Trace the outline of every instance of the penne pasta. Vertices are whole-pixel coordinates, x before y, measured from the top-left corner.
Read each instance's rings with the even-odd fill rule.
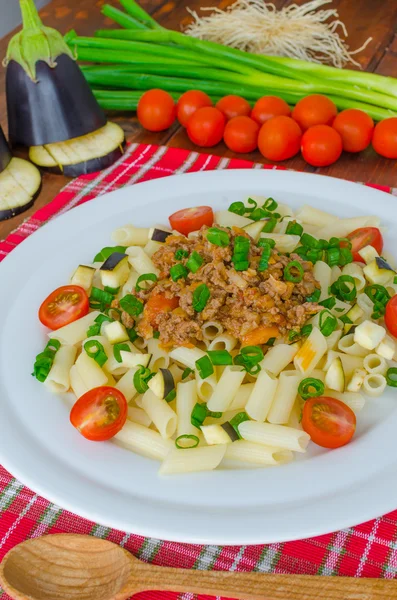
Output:
[[[358,263],[349,263],[343,267],[342,274],[345,275],[350,275],[354,280],[357,292],[359,292],[365,288],[367,284],[364,276],[362,267],[360,267]]]
[[[195,380],[190,380],[190,381],[178,383],[177,388],[176,402],[177,424],[177,437],[184,435],[189,435],[193,434],[197,435],[197,429],[191,422],[191,417],[193,409],[197,401],[197,385]]]
[[[142,407],[148,415],[153,423],[156,427],[163,438],[170,438],[175,433],[177,426],[177,416],[166,401],[159,398],[149,389],[145,393],[142,399]]]
[[[285,371],[280,374],[277,388],[274,395],[273,401],[267,416],[267,420],[271,423],[276,424],[286,424],[288,421],[298,393],[298,389],[302,376],[300,372],[296,371]]]
[[[277,377],[266,370],[262,369],[259,374],[253,388],[246,405],[245,408],[246,413],[254,420],[264,422],[274,401],[279,384]]]
[[[316,367],[327,350],[327,344],[326,339],[317,327],[313,327],[312,331],[294,358],[294,364],[297,370],[306,376],[310,374],[312,370]]]
[[[133,422],[140,424],[145,427],[149,427],[151,424],[151,420],[147,413],[142,409],[140,408],[132,407],[128,407],[128,419]]]
[[[153,372],[157,372],[161,368],[168,368],[170,363],[170,359],[171,355],[165,350],[160,346],[160,339],[150,338],[147,342],[147,352],[152,355],[150,363],[150,367]]]
[[[143,249],[145,253],[145,254],[151,258],[163,245],[162,243],[151,240],[149,240]]]
[[[128,403],[137,396],[137,391],[135,387],[133,382],[135,373],[138,371],[139,367],[135,367],[126,371],[123,375],[118,381],[115,386],[119,391],[123,393]]]
[[[208,321],[202,325],[202,329],[203,335],[205,340],[211,341],[215,339],[215,338],[223,333],[223,327],[219,322],[215,321]]]
[[[215,213],[215,222],[223,227],[233,227],[233,226],[241,228],[251,224],[253,221],[243,216],[238,215],[227,210],[222,210]]]
[[[152,459],[163,461],[172,449],[174,444],[168,439],[164,439],[159,433],[148,428],[140,424],[127,420],[121,431],[115,435],[113,439],[120,445],[139,454]]]
[[[54,393],[64,393],[68,391],[71,385],[70,380],[70,372],[75,360],[77,349],[73,346],[61,346],[57,352],[51,369],[45,381],[45,385]]]
[[[97,316],[100,314],[99,311],[93,311],[85,316],[69,324],[54,331],[52,331],[47,334],[49,338],[53,338],[59,340],[62,344],[69,345],[74,345],[82,341],[87,338],[87,331],[94,322]]]
[[[125,246],[145,246],[149,239],[149,228],[142,228],[136,227],[132,225],[126,225],[114,231],[111,235],[112,240],[117,244]]]
[[[320,228],[333,223],[339,219],[334,216],[319,209],[312,207],[308,205],[303,205],[296,215],[296,219],[298,219],[302,222],[306,224],[314,225],[319,228]]]
[[[108,376],[97,363],[84,352],[82,352],[77,359],[75,365],[78,373],[87,389],[88,390],[108,384]]]
[[[139,275],[151,273],[155,274],[157,277],[159,274],[159,270],[155,266],[151,259],[144,251],[141,247],[137,246],[132,246],[126,249],[126,253],[128,257],[129,262],[134,269]]]
[[[89,389],[84,382],[77,369],[75,365],[73,365],[70,370],[69,376],[70,378],[70,386],[77,399],[89,391]]]
[[[226,350],[230,352],[236,347],[237,343],[237,339],[229,334],[223,334],[216,336],[211,342],[208,347],[208,350]]]
[[[197,392],[199,399],[205,402],[208,402],[212,396],[218,384],[217,378],[215,373],[208,377],[204,379],[201,378],[197,370],[195,370],[195,375],[197,387]]]
[[[224,371],[208,403],[208,410],[215,412],[223,412],[227,410],[231,404],[245,376],[245,371],[240,367],[232,366],[228,366]]]
[[[265,369],[274,375],[277,375],[291,363],[299,350],[298,344],[278,344],[269,349],[260,364],[261,369]]]
[[[238,390],[229,408],[230,411],[244,409],[251,394],[254,388],[255,384],[253,383],[247,383],[241,385]]]
[[[185,449],[172,449],[160,467],[159,474],[163,475],[178,474],[191,472],[208,471],[216,469],[223,459],[226,451],[226,445],[216,445]]]
[[[320,301],[324,300],[329,297],[329,288],[331,284],[331,269],[328,264],[322,261],[318,261],[314,266],[313,271],[314,276],[316,280],[320,283],[321,289]]]
[[[196,366],[196,361],[205,356],[206,356],[205,352],[197,348],[188,348],[183,346],[176,348],[169,353],[169,357],[181,364],[194,370]]]
[[[265,446],[244,440],[238,440],[229,445],[228,443],[225,454],[224,460],[229,460],[236,461],[258,466],[274,466],[288,463],[293,460],[293,453],[289,450]]]
[[[306,432],[281,425],[266,423],[262,423],[251,421],[244,421],[239,426],[239,432],[242,438],[248,441],[272,447],[280,448],[300,452],[305,452],[311,437]]]
[[[347,392],[342,393],[327,389],[325,391],[325,395],[335,398],[343,402],[347,405],[352,409],[355,414],[361,411],[365,404],[365,399],[363,395],[359,393]]]

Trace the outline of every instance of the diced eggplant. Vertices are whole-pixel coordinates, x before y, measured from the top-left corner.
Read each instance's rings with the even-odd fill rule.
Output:
[[[110,166],[123,155],[123,148],[125,139],[124,132],[116,123],[108,122],[105,126],[87,135],[57,143],[31,147],[29,151],[30,160],[36,164],[54,173],[61,173],[71,177],[76,177],[82,174],[86,174],[101,170]]]
[[[100,270],[101,281],[103,286],[106,287],[116,289],[123,285],[127,280],[130,272],[130,268],[127,255],[122,253],[113,252],[103,264]]]
[[[120,355],[122,360],[122,367],[132,368],[142,366],[146,368],[149,364],[153,354],[147,354],[135,353],[124,351],[120,351]]]
[[[344,328],[343,330],[344,334],[348,334],[356,322],[364,315],[364,312],[357,303],[344,315],[344,318],[346,318],[350,320],[344,324]]]
[[[104,334],[112,345],[119,343],[124,342],[129,340],[129,336],[127,331],[124,325],[118,321],[114,321],[109,323],[104,323],[103,328],[103,332]]]
[[[384,258],[378,256],[375,259],[376,264],[379,269],[389,270],[390,271],[394,271],[394,270],[388,263]]]
[[[154,227],[149,230],[149,239],[155,241],[153,242],[157,242],[164,243],[169,236],[172,235],[172,232],[162,228],[158,227]]]
[[[234,430],[230,423],[226,423],[222,425],[215,424],[203,426],[202,425],[201,430],[208,445],[227,444],[239,439],[237,434]]]
[[[164,399],[172,392],[175,390],[175,382],[172,374],[170,370],[161,368],[157,374],[148,382],[148,386],[157,397]]]
[[[12,158],[12,155],[9,147],[1,127],[0,128],[0,173],[6,169]]]
[[[341,359],[337,356],[331,363],[325,377],[325,383],[328,388],[339,392],[343,392],[345,385],[345,375]]]
[[[19,158],[12,158],[7,167],[0,174],[0,221],[11,218],[23,212],[32,206],[41,189],[41,175],[37,168],[29,162]]]
[[[73,274],[71,278],[71,284],[79,286],[83,288],[87,291],[89,291],[92,285],[94,276],[96,271],[96,269],[90,266],[80,265]]]
[[[387,285],[394,279],[395,273],[388,263],[379,257],[376,257],[373,261],[366,265],[363,270],[364,274],[368,281],[372,284]],[[380,260],[379,266],[378,264],[378,260]],[[387,267],[383,266],[387,264]]]

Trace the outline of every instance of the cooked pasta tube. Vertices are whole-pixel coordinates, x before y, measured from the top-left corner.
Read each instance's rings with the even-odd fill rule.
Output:
[[[245,376],[245,371],[241,367],[233,366],[228,366],[224,371],[208,403],[208,410],[215,412],[223,412],[227,410],[231,404]]]
[[[112,240],[117,244],[125,246],[130,246],[134,245],[139,246],[144,246],[147,244],[149,237],[149,228],[139,228],[132,225],[127,225],[115,230],[111,235]]]
[[[220,336],[223,332],[223,327],[220,322],[214,321],[208,321],[202,325],[202,330],[205,341],[206,340],[213,341],[219,334]]]
[[[309,375],[316,366],[327,351],[327,344],[326,339],[317,327],[313,327],[312,331],[294,358],[294,362],[295,368],[305,375]]]
[[[382,357],[376,354],[369,354],[364,358],[363,365],[364,369],[370,374],[376,374],[385,375],[387,371],[388,367],[386,360]]]
[[[177,388],[176,403],[177,425],[177,438],[181,435],[186,435],[197,434],[197,429],[191,422],[191,417],[193,409],[197,401],[197,385],[195,380],[190,380],[190,381],[178,383]]]
[[[329,288],[331,284],[331,267],[326,263],[322,261],[315,262],[313,269],[313,274],[315,279],[320,283],[321,289],[320,301],[324,300],[329,297]]]
[[[215,213],[215,223],[223,227],[233,227],[233,226],[241,228],[251,224],[253,221],[245,217],[238,215],[227,210],[222,210]]]
[[[206,356],[205,352],[197,348],[189,348],[180,346],[176,348],[169,353],[169,357],[175,361],[183,365],[192,369],[195,369],[196,365],[196,361],[205,356]]]
[[[234,349],[237,344],[237,339],[229,334],[223,333],[224,334],[217,335],[211,342],[208,347],[209,350],[226,350],[230,352]]]
[[[289,450],[271,447],[269,447],[244,440],[238,440],[227,445],[226,451],[224,459],[236,461],[260,466],[261,465],[280,465],[293,461],[293,453]]]
[[[84,382],[75,365],[73,365],[70,370],[69,376],[70,378],[70,385],[77,399],[89,391],[88,387]]]
[[[102,386],[107,384],[108,380],[108,376],[97,363],[84,352],[82,352],[77,359],[75,364],[77,371],[87,388],[90,390],[96,387]]]
[[[279,384],[277,377],[266,370],[262,369],[259,373],[256,382],[246,405],[245,410],[250,417],[254,420],[264,422],[274,401]]]
[[[161,461],[164,460],[173,447],[172,441],[168,439],[164,439],[159,433],[140,424],[127,420],[121,431],[115,435],[113,439],[120,445],[132,451],[147,457]]]
[[[300,220],[304,223],[317,226],[318,228],[323,227],[338,220],[339,219],[335,216],[316,208],[309,205],[303,205],[297,213],[296,218]]]
[[[52,367],[45,381],[45,385],[54,393],[64,393],[68,391],[70,387],[70,371],[74,363],[77,351],[74,346],[61,346],[55,355]]]
[[[121,392],[122,392],[128,402],[135,398],[137,395],[137,391],[135,387],[133,382],[135,373],[138,371],[139,367],[135,367],[130,369],[120,378],[115,387]]]
[[[254,388],[255,383],[247,383],[241,385],[238,390],[230,406],[229,405],[229,410],[233,411],[234,410],[239,410],[244,409],[246,405],[249,398]]]
[[[349,334],[342,337],[338,343],[338,349],[342,352],[355,356],[361,357],[365,357],[370,351],[362,347],[354,341],[354,334]]]
[[[383,375],[371,373],[366,376],[363,383],[363,392],[367,395],[373,397],[377,397],[382,394],[386,387],[386,379]]]
[[[297,371],[285,371],[280,374],[278,382],[277,388],[274,394],[273,401],[267,416],[267,420],[271,423],[276,424],[286,424],[288,421],[298,393],[299,384],[302,379],[302,374]]]
[[[219,465],[224,457],[226,449],[226,445],[215,445],[186,449],[176,449],[171,450],[160,467],[159,474],[166,475],[191,472],[208,471],[216,469]]]
[[[361,411],[365,404],[365,399],[363,395],[359,393],[347,392],[341,393],[333,390],[325,389],[324,395],[332,397],[337,399],[343,402],[352,409],[355,414]]]
[[[197,387],[197,394],[200,400],[205,401],[203,402],[208,402],[213,395],[216,388],[218,384],[217,378],[215,373],[204,379],[200,376],[198,371],[195,369],[195,376]]]
[[[150,363],[150,367],[151,371],[156,372],[161,368],[165,369],[169,367],[171,354],[162,348],[159,339],[152,338],[147,341],[147,352],[152,355]]]
[[[365,288],[367,284],[365,277],[363,273],[363,269],[356,263],[349,263],[343,267],[342,272],[343,275],[350,275],[354,280],[357,292],[359,292]]]
[[[142,407],[149,416],[163,438],[170,438],[175,433],[177,426],[177,416],[166,401],[159,398],[149,389],[144,395],[142,399]]]
[[[243,421],[238,428],[240,434],[244,440],[268,446],[300,452],[305,452],[308,444],[310,440],[310,436],[304,431],[295,429],[282,425],[278,425],[267,423],[261,423],[253,421]]]
[[[52,331],[47,334],[49,338],[53,338],[59,340],[62,344],[69,345],[74,345],[84,340],[87,336],[87,331],[101,312],[97,311],[94,311],[81,318],[69,324],[54,331]]]
[[[150,426],[152,421],[148,415],[143,409],[135,407],[128,407],[128,419],[132,421],[133,422],[138,423],[144,426],[144,427],[148,427]]]
[[[159,271],[151,259],[144,251],[141,247],[137,246],[132,246],[126,249],[126,253],[128,257],[129,262],[131,265],[139,275],[150,273],[153,273],[158,276],[159,275]]]
[[[274,375],[278,375],[286,366],[292,362],[299,349],[299,344],[279,344],[270,348],[260,364],[261,370],[265,369]]]

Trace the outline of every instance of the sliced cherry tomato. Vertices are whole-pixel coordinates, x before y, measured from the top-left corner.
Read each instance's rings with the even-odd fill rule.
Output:
[[[180,123],[185,128],[189,119],[199,108],[211,106],[213,105],[212,101],[207,94],[199,90],[189,90],[180,97],[177,104],[177,117]]]
[[[103,441],[108,440],[118,433],[122,428],[126,421],[128,409],[126,398],[118,389],[108,386],[102,386],[90,390],[78,399],[71,410],[70,416],[70,420],[73,426],[87,439],[94,441]]]
[[[168,129],[174,122],[176,117],[176,106],[172,96],[168,93],[160,89],[152,89],[143,94],[139,101],[137,109],[137,116],[139,121],[144,128],[150,131],[157,132]]]
[[[168,298],[163,294],[159,293],[151,296],[146,304],[144,311],[145,316],[149,322],[152,326],[156,326],[156,320],[158,315],[165,313],[170,312],[175,309],[179,306],[179,297],[174,297]]]
[[[374,123],[371,117],[363,111],[358,109],[347,109],[339,113],[334,120],[332,126],[340,135],[342,139],[343,147],[345,151],[354,153],[359,152],[365,149],[370,145],[374,127]]]
[[[234,152],[241,153],[246,153],[254,151],[257,147],[258,144],[259,124],[248,116],[237,116],[228,121],[225,128],[224,135],[224,141],[227,147]]]
[[[346,444],[350,441],[354,434],[356,426],[356,418],[354,412],[344,403],[334,398],[324,396],[320,396],[306,400],[303,408],[302,425],[304,431],[310,435],[313,442],[325,448],[335,448],[340,447]]]
[[[397,295],[391,298],[388,302],[386,306],[385,317],[385,323],[387,328],[391,334],[395,337],[397,337]]]
[[[301,99],[294,108],[292,113],[292,117],[299,125],[303,131],[316,125],[332,125],[333,122],[337,114],[337,107],[330,99],[325,96],[318,94],[313,94]]]
[[[191,232],[199,230],[203,225],[212,226],[214,220],[214,216],[212,208],[208,206],[200,206],[196,207],[183,209],[172,214],[169,218],[170,224],[172,228],[186,236]]]
[[[328,125],[317,125],[307,129],[303,135],[301,149],[303,157],[308,164],[318,167],[322,167],[330,165],[337,161],[341,155],[343,149],[342,144],[342,139],[338,132]]]
[[[288,104],[283,99],[276,96],[264,96],[257,101],[253,108],[250,117],[260,124],[264,123],[270,119],[277,116],[291,116],[291,110]]]
[[[215,106],[223,113],[227,120],[231,119],[238,116],[249,116],[251,112],[251,107],[247,100],[237,95],[227,95],[219,100]]]
[[[187,133],[190,140],[195,144],[201,147],[210,147],[219,143],[222,139],[224,131],[226,119],[221,111],[214,107],[204,107],[197,110],[189,119],[187,125]]]
[[[39,311],[39,318],[42,324],[51,329],[56,330],[88,314],[89,310],[89,300],[86,292],[81,286],[68,285],[56,289],[47,297],[41,305]]]
[[[375,151],[380,155],[387,158],[397,159],[397,117],[392,117],[379,122],[375,127],[373,135],[372,144]]]
[[[299,152],[302,135],[302,133],[297,123],[289,117],[285,116],[277,116],[265,122],[260,129],[258,140],[258,146],[260,151],[265,158],[274,161],[282,161],[290,158],[294,156]]]
[[[358,252],[366,246],[370,245],[375,248],[379,255],[381,255],[383,248],[383,238],[379,229],[375,227],[366,227],[364,228],[359,228],[348,234],[347,238],[351,241],[352,245],[353,260],[359,262],[365,262]]]

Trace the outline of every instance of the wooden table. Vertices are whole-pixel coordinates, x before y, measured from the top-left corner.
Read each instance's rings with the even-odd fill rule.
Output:
[[[338,9],[340,17],[345,24],[349,33],[349,44],[352,49],[360,47],[370,35],[373,39],[371,43],[356,57],[364,69],[386,75],[397,77],[397,0],[333,0],[332,6]],[[370,181],[374,183],[397,186],[397,162],[380,158],[371,148],[357,155],[343,155],[337,163],[327,168],[316,169],[307,165],[299,155],[284,163],[289,168],[324,174],[359,181]],[[112,22],[101,14],[100,9],[105,0],[52,0],[40,13],[46,25],[54,27],[64,33],[73,28],[81,35],[92,35],[97,28],[112,27]],[[188,22],[189,17],[186,6],[198,10],[200,6],[214,6],[218,0],[140,0],[141,5],[163,25],[176,30]],[[167,131],[158,134],[154,134],[144,131],[137,121],[134,113],[110,116],[122,125],[129,141],[167,145],[176,147],[193,148],[184,131],[176,124]],[[3,238],[30,214],[50,201],[68,181],[66,177],[44,174],[42,191],[33,208],[22,215],[0,224],[0,239]],[[0,122],[6,132],[6,105],[4,87],[5,69],[0,69]],[[234,156],[222,143],[210,150],[216,155]],[[293,2],[303,4],[306,0],[272,0],[278,8]],[[0,41],[0,56],[4,57],[11,34]],[[245,156],[247,159],[265,162],[259,151]],[[234,0],[220,0],[219,6],[223,8]],[[119,6],[117,0],[109,0],[109,3]]]

